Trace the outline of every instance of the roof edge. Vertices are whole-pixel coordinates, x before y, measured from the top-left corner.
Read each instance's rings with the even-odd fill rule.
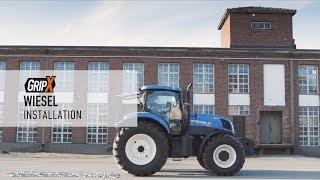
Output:
[[[122,50],[173,50],[182,51],[195,50],[195,51],[199,50],[208,51],[282,51],[303,52],[316,52],[314,51],[320,52],[320,49],[305,49],[301,48],[293,49],[295,48],[276,47],[272,48],[268,47],[243,47],[243,46],[235,48],[231,48],[211,47],[202,47],[180,46],[83,46],[79,45],[79,46],[51,45],[0,45],[0,50],[3,49],[12,49],[16,50],[25,49],[29,50],[30,49],[39,49],[43,50],[48,49],[59,49],[57,50],[65,49],[86,50],[115,50],[113,49]]]

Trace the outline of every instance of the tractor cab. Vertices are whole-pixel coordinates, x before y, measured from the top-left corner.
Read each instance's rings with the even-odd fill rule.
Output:
[[[189,110],[188,103],[186,103],[181,89],[175,87],[159,86],[150,85],[148,86],[142,86],[141,91],[140,101],[142,106],[142,110],[145,112],[149,112],[157,115],[166,120],[169,125],[170,130],[172,135],[177,135],[182,133],[186,131],[187,126],[189,123]]]

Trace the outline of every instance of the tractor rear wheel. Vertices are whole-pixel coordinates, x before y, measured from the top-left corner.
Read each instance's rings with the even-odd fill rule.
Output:
[[[126,127],[120,129],[118,132],[114,142],[113,154],[118,164],[127,172],[136,176],[148,176],[153,174],[157,172],[162,168],[166,161],[168,156],[169,147],[167,138],[165,133],[157,126],[151,123],[142,122],[138,122],[138,127],[134,127],[130,128]]]
[[[243,165],[245,161],[245,154],[242,146],[239,141],[230,135],[224,134],[225,135],[220,135],[210,139],[204,148],[202,155],[202,159],[203,163],[206,168],[219,176],[231,176],[239,172]]]

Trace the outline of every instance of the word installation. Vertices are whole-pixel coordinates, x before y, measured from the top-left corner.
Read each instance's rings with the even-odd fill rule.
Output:
[[[44,119],[42,120],[51,119],[59,119],[63,120],[74,119],[82,119],[81,110],[74,110],[69,108],[63,107],[66,109],[59,108],[60,105],[56,103],[56,98],[54,94],[54,89],[56,84],[55,82],[56,76],[46,76],[46,78],[28,78],[24,85],[26,93],[38,93],[35,95],[24,95],[24,103],[25,109],[23,113],[24,115],[24,119]]]

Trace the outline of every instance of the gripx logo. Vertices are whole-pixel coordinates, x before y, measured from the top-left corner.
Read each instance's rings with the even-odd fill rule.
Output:
[[[59,104],[56,103],[56,98],[54,90],[56,84],[55,82],[56,76],[47,76],[44,78],[28,78],[24,84],[26,93],[36,93],[34,94],[24,94],[24,106],[31,108],[26,108],[23,113],[24,119],[41,119],[43,120],[48,119],[53,120],[58,119],[62,120],[75,119],[82,120],[82,114],[81,110],[67,109],[63,109],[65,108],[60,109]]]
[[[28,78],[24,85],[25,87],[25,91],[28,93],[36,93],[34,92],[43,93],[53,93],[54,91],[55,84],[55,80],[56,76],[47,76],[44,78]]]

